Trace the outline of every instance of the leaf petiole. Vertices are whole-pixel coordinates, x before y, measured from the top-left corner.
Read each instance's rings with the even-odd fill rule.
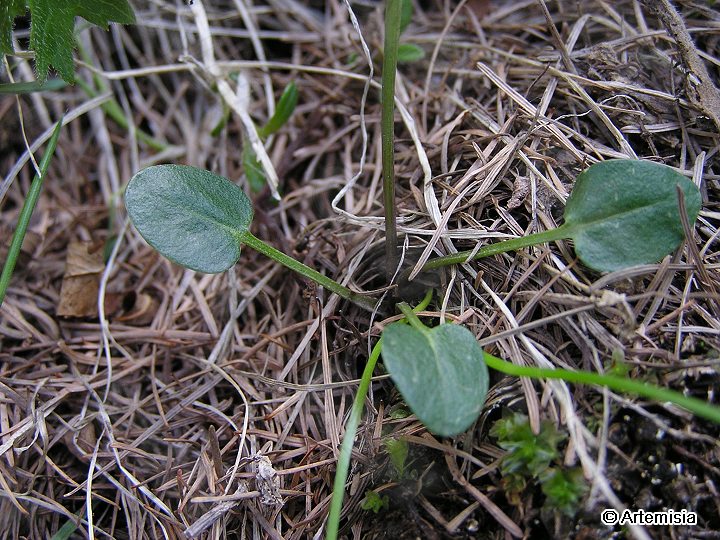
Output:
[[[375,308],[376,303],[374,299],[357,293],[315,270],[287,255],[254,236],[249,231],[245,231],[240,237],[241,242],[299,274],[311,280],[341,297],[352,302],[365,309],[372,312]]]
[[[473,253],[473,250],[464,251],[441,257],[436,258],[429,261],[422,267],[422,271],[439,268],[445,266],[456,264],[461,264],[473,260],[517,250],[523,248],[549,242],[566,239],[570,237],[568,226],[565,224],[555,228],[540,232],[487,245],[482,247]]]
[[[678,392],[650,384],[612,375],[605,375],[584,371],[571,371],[563,369],[549,369],[516,365],[484,352],[484,360],[488,367],[505,374],[536,379],[558,379],[573,383],[602,386],[618,391],[637,395],[649,398],[659,402],[671,402],[699,416],[720,424],[720,407],[692,397],[685,396]]]
[[[397,304],[398,309],[402,312],[405,317],[405,320],[414,328],[419,331],[423,333],[429,333],[429,328],[423,324],[417,316],[414,310],[405,302],[400,302],[402,303]]]

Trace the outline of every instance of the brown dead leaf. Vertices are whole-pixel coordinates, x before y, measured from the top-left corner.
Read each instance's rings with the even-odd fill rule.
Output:
[[[105,267],[102,256],[102,249],[94,249],[94,244],[90,242],[72,241],[68,247],[65,271],[61,288],[60,298],[57,310],[58,316],[71,317],[97,317],[97,299],[101,274]]]

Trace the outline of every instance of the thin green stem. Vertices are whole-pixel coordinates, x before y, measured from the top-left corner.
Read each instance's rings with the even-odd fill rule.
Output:
[[[423,324],[409,305],[405,302],[400,302],[402,303],[397,304],[398,309],[402,312],[405,317],[405,320],[414,328],[419,331],[423,333],[429,332],[429,328]]]
[[[382,346],[382,338],[380,338],[374,346],[364,369],[349,419],[346,424],[344,439],[341,448],[334,480],[333,491],[326,533],[326,540],[335,540],[338,534],[340,517],[344,498],[345,484],[348,474],[354,440],[363,411],[364,401],[368,391],[376,363],[379,358]]]
[[[36,174],[32,182],[18,219],[18,223],[14,232],[0,279],[0,307],[2,304],[18,258],[31,216],[37,203],[48,167],[56,148],[62,125],[62,117],[56,125],[40,163],[40,175]]]
[[[400,33],[401,13],[402,0],[388,0],[386,4],[385,17],[385,37],[382,76],[381,107],[382,168],[383,178],[383,199],[385,218],[386,235],[385,239],[386,257],[386,272],[389,282],[394,274],[397,264],[397,235],[395,201],[394,157],[394,98],[398,45]]]
[[[472,255],[471,261],[490,256],[520,249],[526,247],[548,242],[560,240],[570,237],[570,231],[567,225],[563,225],[557,228],[491,244],[482,247],[473,255],[473,250],[460,252],[430,260],[423,266],[422,270],[428,270],[456,264],[466,263]]]
[[[583,371],[570,371],[562,369],[548,369],[524,366],[518,366],[484,352],[484,360],[489,367],[505,374],[536,379],[559,379],[567,382],[601,386],[604,386],[613,390],[646,397],[659,402],[671,402],[697,415],[720,424],[720,407],[695,398],[685,396],[678,392],[650,384],[612,375],[604,375]]]
[[[375,366],[379,358],[382,347],[382,337],[374,346],[363,372],[353,404],[350,416],[345,427],[345,432],[339,455],[335,476],[332,496],[326,531],[326,540],[336,540],[338,535],[340,516],[344,498],[345,486],[347,479],[354,441],[362,414],[365,401],[370,385]],[[429,304],[432,298],[432,290],[429,290],[419,305],[409,312],[415,317],[415,312],[423,311]]]
[[[322,274],[287,255],[254,236],[248,231],[243,234],[241,238],[241,242],[272,259],[299,274],[311,280],[341,297],[354,303],[360,307],[372,312],[375,308],[376,303],[373,298],[359,294],[342,285],[330,278]]]

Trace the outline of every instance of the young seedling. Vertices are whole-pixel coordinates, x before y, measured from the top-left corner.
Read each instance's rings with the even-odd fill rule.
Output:
[[[375,302],[372,298],[356,293],[326,276],[286,255],[252,235],[249,230],[253,215],[252,205],[243,191],[224,177],[194,167],[177,165],[159,165],[149,167],[137,173],[129,182],[125,194],[125,202],[131,221],[149,244],[170,260],[193,270],[206,273],[220,273],[235,265],[240,256],[241,245],[247,245],[334,293],[370,311],[374,310]]]
[[[477,259],[547,242],[569,239],[574,241],[576,254],[585,265],[599,271],[614,271],[637,265],[656,262],[676,248],[685,237],[678,202],[678,187],[683,192],[686,213],[690,224],[694,223],[701,208],[701,197],[698,188],[689,180],[668,166],[648,161],[620,159],[604,161],[591,166],[577,177],[572,193],[566,203],[563,225],[546,231],[485,246],[476,251],[466,251],[431,260],[423,266],[422,271]],[[408,278],[413,279],[419,271],[414,271]]]
[[[501,460],[502,481],[507,496],[511,503],[520,505],[520,495],[526,491],[528,479],[538,481],[546,498],[545,506],[571,516],[576,513],[581,499],[586,491],[585,481],[579,468],[568,469],[563,466],[558,445],[565,437],[551,421],[542,421],[538,435],[533,432],[526,414],[514,413],[504,416],[494,424],[490,431],[490,435],[498,439],[498,445],[508,452]]]

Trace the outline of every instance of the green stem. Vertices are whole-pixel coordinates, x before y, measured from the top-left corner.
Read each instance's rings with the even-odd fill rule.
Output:
[[[480,248],[474,255],[472,250],[460,252],[430,260],[423,266],[422,270],[428,270],[450,265],[466,263],[472,254],[470,261],[523,248],[543,243],[565,239],[570,237],[569,231],[569,227],[564,224],[557,228],[487,245]]]
[[[354,441],[362,414],[365,401],[370,385],[375,366],[380,356],[382,345],[382,337],[375,345],[364,369],[358,389],[353,404],[350,416],[346,424],[344,436],[337,465],[333,488],[333,492],[328,519],[325,540],[336,540],[338,535],[340,516],[344,498],[345,486],[347,479]],[[430,303],[432,296],[432,290],[429,290],[422,302],[410,312],[417,320],[415,313],[424,310]]]
[[[47,148],[40,162],[40,175],[36,174],[33,180],[19,216],[16,230],[14,232],[0,279],[0,307],[2,304],[18,258],[31,216],[37,203],[48,167],[56,148],[62,125],[62,117],[57,123],[49,141]]]
[[[386,236],[385,240],[386,260],[386,273],[389,282],[394,274],[397,264],[397,235],[395,201],[394,159],[394,99],[397,62],[397,54],[400,30],[402,0],[387,0],[385,15],[385,38],[382,75],[381,108],[382,165],[383,181],[383,200],[385,215]]]
[[[650,384],[612,375],[602,375],[595,373],[583,371],[570,371],[562,369],[548,369],[516,365],[484,352],[484,360],[489,367],[505,374],[536,379],[559,379],[567,382],[591,385],[604,386],[616,391],[647,397],[658,402],[671,402],[699,416],[720,424],[720,408],[698,399],[685,396],[678,392]]]
[[[405,317],[406,321],[414,328],[419,331],[425,334],[429,333],[429,328],[423,324],[409,305],[405,302],[400,302],[402,303],[397,304],[398,309],[402,312]]]
[[[293,271],[309,279],[341,297],[354,303],[360,307],[372,312],[377,304],[373,298],[359,294],[342,285],[335,281],[276,249],[253,235],[248,231],[241,236],[241,242],[272,259]]]

